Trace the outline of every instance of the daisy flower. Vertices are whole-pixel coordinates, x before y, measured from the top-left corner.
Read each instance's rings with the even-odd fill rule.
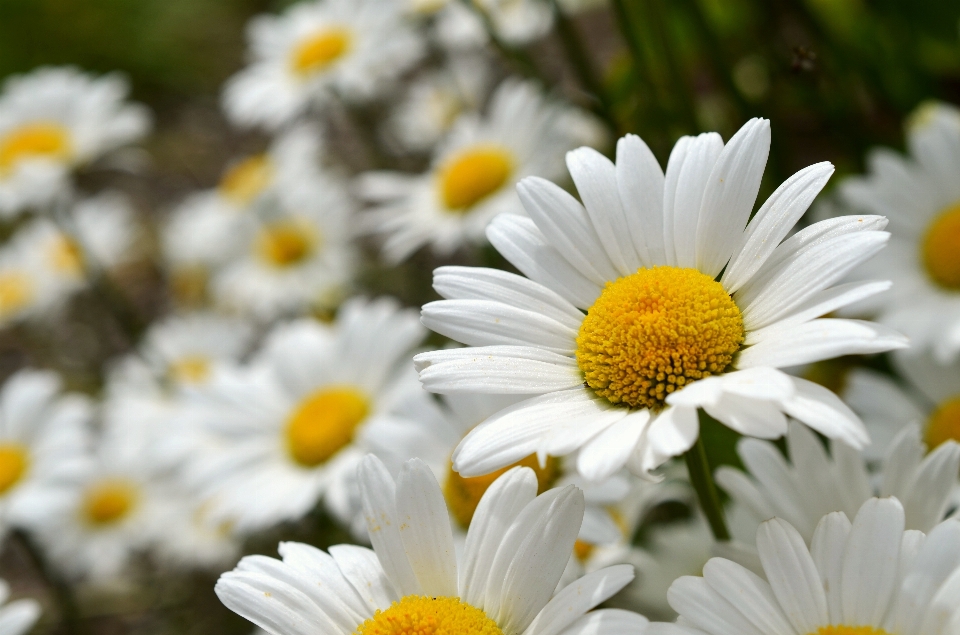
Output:
[[[118,75],[108,75],[97,78],[74,69],[45,67],[28,74],[7,78],[0,96],[0,215],[10,217],[27,208],[46,205],[64,193],[69,186],[67,178],[73,168],[92,161],[109,151],[140,139],[150,128],[150,116],[145,107],[125,102],[129,89],[126,81]]]
[[[772,439],[787,433],[787,414],[831,438],[839,438],[860,449],[870,440],[861,421],[831,391],[777,370],[835,356],[880,352],[906,346],[905,338],[875,323],[819,317],[890,286],[883,282],[831,286],[857,264],[879,250],[888,239],[881,217],[853,216],[815,224],[783,240],[831,175],[833,167],[823,162],[800,171],[779,187],[749,222],[771,141],[768,121],[754,119],[725,144],[714,133],[679,139],[664,175],[646,144],[631,134],[619,140],[616,165],[588,147],[567,154],[567,163],[584,204],[548,180],[528,177],[517,188],[529,217],[499,215],[486,232],[492,244],[527,277],[483,268],[443,267],[435,271],[434,288],[446,299],[423,306],[422,321],[430,329],[472,347],[419,354],[414,360],[425,388],[440,393],[539,394],[492,416],[463,439],[453,456],[454,469],[465,477],[489,473],[536,451],[541,460],[578,451],[577,466],[583,477],[598,481],[625,466],[641,476],[690,448],[699,437],[698,407],[741,434]]]
[[[10,377],[0,390],[0,530],[9,526],[22,528],[35,525],[38,519],[62,496],[63,490],[83,473],[88,441],[88,426],[93,412],[90,402],[80,395],[63,393],[60,378],[54,373],[47,371],[21,370]]]
[[[17,245],[8,244],[0,247],[0,328],[42,314],[45,284],[43,279],[22,252]]]
[[[761,524],[756,539],[765,579],[728,560],[717,558],[707,562],[701,577],[685,576],[673,582],[667,598],[680,617],[677,624],[663,624],[660,632],[690,635],[737,633],[781,633],[785,635],[948,635],[960,631],[960,522],[952,520],[943,522],[926,535],[916,530],[904,530],[904,509],[895,498],[867,500],[860,508],[851,524],[844,512],[833,512],[819,521],[809,549],[798,531],[786,521],[776,517]]]
[[[85,258],[95,267],[109,269],[113,269],[130,261],[139,236],[139,230],[133,209],[128,199],[121,193],[114,191],[107,191],[92,197],[80,200],[75,204],[66,220],[70,225],[76,236],[76,241]]]
[[[928,532],[950,512],[960,488],[960,444],[952,440],[944,443],[924,457],[926,446],[921,442],[919,428],[914,425],[905,426],[894,440],[886,457],[875,474],[870,471],[863,456],[837,439],[831,442],[829,455],[818,438],[807,428],[792,421],[787,437],[789,462],[774,444],[756,439],[742,439],[736,447],[748,473],[726,466],[719,467],[716,476],[717,482],[753,520],[748,536],[754,536],[756,527],[764,520],[776,516],[790,523],[809,544],[819,520],[830,512],[841,511],[853,517],[864,502],[875,495],[897,497],[905,507],[906,528]]]
[[[537,497],[537,479],[527,467],[506,472],[484,496],[461,558],[457,557],[443,497],[430,469],[417,459],[405,464],[396,483],[382,464],[370,456],[361,465],[363,500],[374,550],[348,545],[332,546],[328,554],[304,544],[280,543],[282,561],[258,556],[244,558],[236,570],[222,575],[215,589],[224,605],[275,635],[308,635],[321,631],[340,634],[409,633],[461,635],[539,635],[547,633],[570,635],[612,631],[642,633],[648,621],[635,613],[613,609],[590,611],[633,579],[629,565],[614,566],[588,575],[554,593],[568,555],[575,541],[584,507],[582,493],[573,486],[551,490]]]
[[[226,567],[235,564],[240,553],[240,544],[233,532],[230,522],[212,520],[210,512],[211,506],[207,501],[197,500],[193,493],[173,483],[168,483],[161,505],[164,531],[157,536],[153,551],[158,560],[181,569],[205,569],[211,571],[221,571]]]
[[[346,488],[362,452],[362,430],[381,418],[394,416],[392,407],[412,391],[420,391],[415,379],[402,372],[412,351],[425,335],[414,314],[385,299],[370,301],[355,298],[342,305],[335,323],[327,325],[308,319],[277,326],[250,366],[225,370],[201,390],[196,391],[185,425],[202,426],[216,441],[187,466],[188,481],[198,486],[201,498],[210,500],[213,521],[231,520],[240,534],[254,531],[283,521],[300,519],[322,498],[330,511],[347,524],[351,519],[340,514],[349,495]]]
[[[429,244],[437,255],[447,256],[465,244],[482,242],[485,228],[493,217],[501,213],[522,214],[523,210],[514,188],[522,178],[534,174],[544,174],[551,178],[562,178],[562,153],[585,142],[575,134],[581,130],[567,125],[570,107],[548,100],[534,82],[507,80],[494,91],[486,114],[466,113],[455,122],[446,138],[436,148],[431,168],[426,174],[414,176],[393,172],[371,172],[361,176],[358,185],[361,196],[375,205],[366,214],[362,226],[368,232],[386,235],[382,253],[388,261],[396,263],[405,259],[418,249]]]
[[[868,369],[856,368],[848,372],[842,394],[844,399],[863,419],[876,442],[867,448],[868,458],[878,458],[883,455],[893,438],[910,422],[920,423],[925,444],[931,450],[950,440],[960,442],[960,359],[948,365],[940,364],[929,352],[917,354],[910,350],[892,357],[894,365],[904,382],[898,383],[889,376]]]
[[[305,113],[311,106],[321,104],[336,95],[352,101],[369,99],[417,61],[423,53],[422,43],[400,13],[399,3],[384,3],[377,0],[326,0],[294,4],[280,16],[258,15],[250,22],[248,33],[250,64],[227,82],[223,96],[223,107],[230,118],[239,125],[277,128]]]
[[[8,601],[10,596],[10,587],[6,581],[0,579],[0,632],[4,635],[24,635],[29,632],[39,618],[41,611],[40,603],[35,600],[27,598],[12,601]]]
[[[942,363],[950,363],[960,352],[960,231],[960,184],[955,176],[960,168],[960,110],[947,104],[931,103],[920,107],[912,116],[907,129],[908,158],[887,149],[875,150],[868,158],[869,174],[845,180],[839,188],[840,199],[850,207],[890,218],[890,248],[855,270],[855,278],[877,277],[894,280],[893,289],[870,303],[858,305],[858,309],[876,313],[878,321],[890,325],[909,336],[916,352],[928,350]]]

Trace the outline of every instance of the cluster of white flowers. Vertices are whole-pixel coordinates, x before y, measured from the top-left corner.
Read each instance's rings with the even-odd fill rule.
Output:
[[[105,365],[95,387],[69,385],[69,376],[25,364],[0,386],[0,540],[22,542],[57,584],[98,586],[126,580],[138,566],[222,573],[215,591],[226,606],[273,635],[933,635],[960,635],[960,111],[946,104],[923,105],[907,124],[908,157],[877,150],[865,176],[847,178],[803,220],[835,170],[825,161],[798,171],[758,202],[772,137],[770,121],[752,118],[725,142],[717,132],[679,138],[664,168],[639,135],[614,136],[599,119],[532,80],[508,75],[493,57],[491,41],[512,46],[534,42],[586,2],[533,0],[307,0],[250,22],[248,64],[223,87],[222,110],[232,125],[261,133],[263,152],[229,160],[217,185],[186,195],[156,223],[117,191],[86,192],[82,172],[117,167],[150,127],[146,110],[127,101],[124,79],[50,67],[9,79],[0,93],[0,213],[12,229],[0,248],[0,328],[31,329],[64,319],[72,297],[97,293],[130,324],[130,347]],[[298,542],[280,542],[280,560],[247,553],[253,538],[308,522],[334,524],[355,542],[323,550]],[[143,323],[117,283],[125,265],[152,259],[165,298]],[[738,436],[739,464],[710,469],[702,431],[718,422]],[[433,289],[404,304],[388,292],[409,299],[392,274],[423,261],[434,263]],[[22,598],[0,608],[0,635],[25,633],[41,614],[38,603]],[[890,364],[835,368],[835,382],[814,381],[829,359],[880,355]],[[338,135],[352,126],[370,145],[361,169],[346,157]]]

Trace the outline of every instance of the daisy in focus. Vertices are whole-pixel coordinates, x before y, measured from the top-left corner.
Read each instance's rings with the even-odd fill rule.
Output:
[[[89,441],[89,425],[92,414],[92,404],[80,395],[63,393],[60,378],[54,373],[47,371],[22,370],[8,378],[0,391],[0,498],[0,537],[8,527],[23,528],[36,525],[46,512],[60,499],[65,489],[84,473]]]
[[[677,624],[658,624],[662,632],[689,635],[737,633],[780,633],[786,635],[951,635],[960,631],[960,606],[956,601],[960,593],[960,521],[945,520],[927,534],[914,530],[904,530],[904,509],[895,498],[870,499],[861,506],[852,523],[842,511],[826,515],[817,526],[809,549],[797,529],[778,517],[761,524],[756,539],[765,579],[730,561],[717,557],[704,566],[702,577],[681,577],[670,587],[669,602],[680,615]]]
[[[10,591],[9,583],[0,579],[0,632],[4,635],[24,635],[29,632],[41,615],[41,604],[35,600],[27,598],[9,601]]]
[[[0,97],[0,215],[9,218],[28,208],[45,206],[65,194],[69,188],[68,176],[75,167],[86,164],[119,147],[134,142],[146,134],[150,126],[150,116],[145,107],[125,102],[129,89],[125,80],[116,74],[97,78],[70,67],[43,67],[29,74],[12,77],[5,82]]]
[[[737,449],[748,473],[726,466],[719,467],[716,476],[717,483],[729,494],[738,510],[731,512],[749,517],[749,521],[738,523],[748,531],[741,533],[741,539],[750,540],[763,520],[776,516],[790,523],[809,545],[821,517],[838,510],[852,517],[864,502],[874,496],[895,496],[903,504],[907,529],[929,532],[954,508],[960,489],[960,443],[950,440],[925,455],[927,448],[921,441],[919,428],[915,425],[905,426],[893,441],[886,457],[877,470],[871,471],[862,455],[837,439],[831,442],[829,455],[818,438],[807,428],[792,421],[786,440],[789,451],[789,462],[774,444],[756,439],[740,439]]]
[[[875,150],[868,158],[869,174],[847,179],[839,187],[840,199],[851,208],[889,217],[891,237],[889,248],[853,272],[856,279],[877,277],[894,280],[893,290],[855,308],[876,315],[877,320],[901,331],[911,338],[915,352],[929,351],[943,364],[951,363],[960,353],[960,181],[955,177],[960,169],[960,109],[944,103],[929,103],[920,107],[911,117],[907,131],[908,158],[886,149]]]
[[[414,359],[425,389],[439,393],[538,394],[495,414],[467,435],[453,454],[454,469],[463,476],[483,475],[535,452],[541,460],[578,451],[577,469],[587,480],[601,480],[625,466],[645,476],[669,459],[690,449],[699,437],[698,407],[743,435],[772,439],[786,434],[788,414],[825,435],[860,449],[870,441],[861,420],[828,389],[777,370],[840,355],[873,353],[905,347],[906,339],[884,326],[860,321],[819,317],[889,287],[885,281],[832,286],[852,268],[881,249],[888,239],[881,216],[849,216],[815,224],[785,238],[834,170],[829,163],[814,164],[792,176],[773,193],[749,223],[770,145],[769,122],[754,118],[724,145],[717,133],[681,138],[674,148],[664,175],[648,147],[632,134],[618,142],[616,165],[588,147],[567,154],[567,164],[584,204],[554,184],[538,177],[522,180],[517,189],[528,216],[498,215],[486,232],[493,246],[527,277],[490,269],[445,266],[435,271],[434,287],[445,300],[424,305],[421,319],[428,328],[471,347],[420,354]]]
[[[351,521],[349,484],[362,454],[363,429],[382,418],[395,416],[393,408],[411,393],[420,389],[411,373],[404,372],[413,349],[426,335],[413,312],[401,310],[394,301],[353,299],[342,306],[333,325],[305,319],[277,326],[249,366],[225,369],[187,403],[184,425],[200,427],[213,442],[207,442],[187,467],[188,480],[211,506],[210,515],[215,522],[228,521],[242,534],[303,517],[322,498],[328,510],[347,525]]]
[[[367,232],[384,235],[382,254],[391,264],[403,261],[418,249],[428,244],[437,255],[448,256],[463,245],[484,243],[484,230],[494,216],[502,213],[523,215],[523,209],[517,196],[516,185],[523,178],[533,174],[542,174],[554,179],[563,178],[562,155],[579,144],[596,142],[601,136],[589,116],[565,105],[548,100],[535,83],[507,79],[493,94],[485,114],[471,112],[461,115],[443,141],[435,149],[432,166],[427,173],[417,176],[394,172],[370,172],[360,176],[358,183],[359,194],[374,206],[365,214],[362,226]]]
[[[263,15],[253,18],[248,27],[250,64],[226,83],[222,103],[227,115],[238,125],[277,128],[295,119],[310,109],[336,97],[351,101],[368,100],[417,61],[423,53],[422,44],[401,14],[399,3],[386,3],[375,0],[325,0],[294,4],[280,16]]]
[[[584,506],[582,494],[573,486],[551,490],[537,497],[537,479],[528,467],[508,471],[485,494],[469,532],[462,556],[457,557],[441,491],[430,469],[417,459],[405,464],[396,483],[379,460],[367,456],[360,468],[363,501],[374,550],[344,545],[334,546],[326,553],[299,543],[280,543],[281,561],[259,556],[244,557],[237,569],[220,577],[215,590],[226,606],[275,635],[312,635],[321,630],[342,635],[388,633],[402,634],[501,635],[576,635],[609,631],[642,633],[648,622],[641,615],[615,609],[591,610],[633,579],[629,565],[612,566],[584,577],[554,593],[577,534]]]

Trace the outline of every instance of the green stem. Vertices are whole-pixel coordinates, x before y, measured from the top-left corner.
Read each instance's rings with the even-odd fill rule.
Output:
[[[707,519],[716,540],[721,541],[730,541],[730,534],[726,524],[723,507],[712,474],[701,435],[692,447],[684,454],[691,482],[696,492],[701,508]],[[701,410],[700,414],[701,419],[706,416]]]
[[[676,52],[673,47],[668,29],[667,19],[664,13],[664,7],[661,0],[647,0],[646,4],[651,24],[660,44],[669,74],[673,82],[675,91],[675,99],[679,100],[679,109],[685,121],[688,133],[695,134],[700,128],[697,120],[696,109],[696,96],[685,76]]]
[[[619,133],[619,126],[615,117],[609,97],[598,79],[598,74],[584,47],[583,43],[572,22],[564,13],[556,0],[551,1],[552,6],[558,31],[566,54],[583,89],[590,94],[593,100],[593,110],[602,117],[614,133]]]

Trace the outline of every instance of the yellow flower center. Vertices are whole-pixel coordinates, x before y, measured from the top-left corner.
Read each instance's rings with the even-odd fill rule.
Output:
[[[61,235],[55,239],[49,247],[48,256],[51,267],[58,272],[75,276],[83,272],[84,262],[83,251],[80,245],[74,240],[66,236]]]
[[[0,140],[0,172],[6,172],[15,167],[17,163],[25,159],[37,158],[66,159],[71,153],[71,144],[69,131],[60,124],[49,122],[36,122],[25,125],[13,130]]]
[[[532,468],[536,474],[538,485],[538,494],[547,491],[559,475],[559,460],[553,457],[549,457],[545,467],[541,468],[535,455],[531,455],[511,465],[483,476],[473,477],[463,477],[453,471],[451,463],[444,486],[444,493],[448,508],[462,528],[468,528],[481,498],[493,482],[509,469],[519,466]]]
[[[306,39],[295,48],[291,62],[292,69],[297,74],[303,76],[310,75],[323,70],[347,53],[351,47],[353,39],[352,33],[344,27],[332,27],[323,30]]]
[[[889,635],[886,631],[869,626],[828,625],[822,627],[809,635]]]
[[[106,526],[117,522],[126,517],[135,506],[137,501],[137,488],[126,481],[105,481],[92,485],[87,491],[84,498],[82,509],[83,517],[88,523],[98,526]]]
[[[297,264],[307,259],[317,247],[318,237],[313,229],[300,224],[288,221],[280,221],[265,225],[260,231],[257,241],[257,250],[261,258],[267,263],[279,268],[289,267]]]
[[[688,383],[723,371],[732,361],[744,338],[744,329],[740,310],[720,284],[696,269],[662,266],[648,269],[642,268],[633,274],[608,283],[583,320],[577,339],[576,359],[589,387],[612,403],[638,408],[661,409],[668,395]]]
[[[18,444],[4,444],[0,446],[0,495],[4,494],[12,488],[21,480],[27,469],[29,461],[26,448]]]
[[[210,372],[210,362],[208,358],[198,355],[186,356],[170,364],[168,371],[170,378],[175,382],[187,384],[200,384],[205,382],[209,378]]]
[[[592,553],[595,547],[596,546],[581,539],[577,539],[574,545],[574,555],[580,563],[585,563]]]
[[[261,154],[249,157],[229,168],[224,174],[220,181],[219,188],[221,195],[239,205],[246,205],[250,203],[269,186],[273,178],[274,171],[272,163],[266,155]]]
[[[356,629],[355,635],[504,635],[498,625],[481,610],[454,597],[433,597],[410,595],[394,602],[387,610],[377,610],[372,618],[368,619]]]
[[[960,290],[960,201],[940,213],[930,225],[927,230],[922,243],[922,255],[923,263],[929,275],[938,285],[951,290]]]
[[[301,466],[311,468],[323,463],[352,441],[356,430],[369,413],[369,399],[356,388],[343,386],[324,388],[306,397],[296,408],[289,417],[285,432],[288,449],[293,460]]]
[[[25,273],[9,271],[0,273],[0,317],[9,315],[26,306],[33,297],[33,291],[30,279]]]
[[[504,148],[493,146],[482,146],[469,149],[450,159],[439,170],[439,187],[443,203],[448,210],[464,212],[501,188],[508,180],[514,169],[514,159],[511,153]]]
[[[926,427],[925,438],[928,450],[932,450],[944,442],[951,439],[960,442],[960,396],[956,396],[941,403],[930,416]]]

